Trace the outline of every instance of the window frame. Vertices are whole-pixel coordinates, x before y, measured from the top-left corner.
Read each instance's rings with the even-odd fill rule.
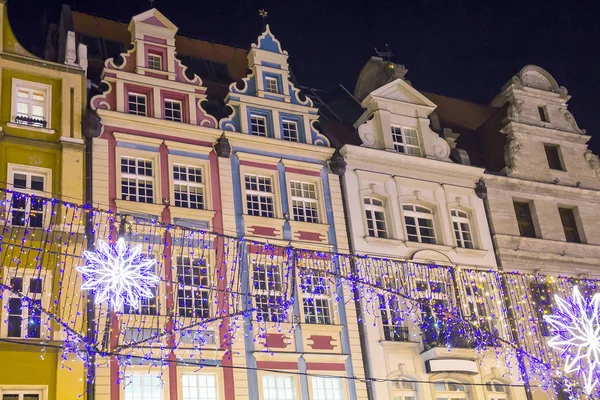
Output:
[[[471,394],[469,390],[468,385],[464,383],[447,379],[432,382],[434,395],[434,399],[438,399],[440,394],[444,400],[448,399],[457,400],[471,400]],[[449,384],[453,384],[459,386],[463,386],[465,391],[455,391],[449,390]],[[445,391],[438,391],[435,387],[436,384],[440,384],[443,383],[445,387]],[[457,397],[458,394],[462,397]]]
[[[259,382],[258,386],[259,390],[259,398],[263,400],[281,400],[279,399],[274,399],[265,396],[265,391],[264,380],[269,377],[274,378],[282,377],[285,378],[289,378],[291,382],[291,393],[292,395],[291,400],[298,400],[302,399],[301,395],[299,392],[299,387],[296,376],[290,373],[275,373],[259,372],[258,376],[259,378]]]
[[[300,135],[299,126],[298,122],[290,119],[285,119],[284,117],[281,121],[281,138],[288,141],[293,142],[299,142],[300,140]],[[295,137],[291,137],[291,136],[286,137],[286,130],[292,132],[290,128],[290,126],[294,126],[295,130],[296,131],[293,131],[295,133]],[[286,124],[288,124],[288,126],[286,129]]]
[[[391,238],[390,229],[388,222],[388,215],[387,211],[386,200],[374,195],[364,195],[361,199],[363,210],[363,217],[365,226],[366,236],[374,238],[389,239]],[[376,225],[378,220],[376,213],[382,213],[384,228],[383,233],[380,233],[380,229]],[[377,201],[381,203],[381,205],[377,205],[373,204],[373,201]],[[371,221],[372,229],[369,228],[369,221]],[[373,235],[370,234],[371,229],[375,234]],[[364,202],[368,199],[369,203]]]
[[[392,379],[398,379],[390,381],[390,390],[391,396],[389,397],[393,400],[417,400],[419,392],[418,385],[414,382],[401,382],[404,381],[411,381],[416,379],[403,376],[398,377]],[[396,385],[404,385],[408,384],[412,386],[411,388],[400,387],[396,387]]]
[[[537,106],[538,116],[541,122],[545,123],[549,123],[550,121],[549,115],[548,113],[547,106],[543,105],[541,106]]]
[[[281,94],[280,86],[277,77],[271,76],[264,76],[264,91],[268,93],[275,94]],[[275,83],[274,87],[275,91],[271,90],[272,88],[271,84],[274,82]]]
[[[534,211],[532,208],[533,202],[525,200],[517,200],[513,199],[513,208],[515,213],[515,217],[520,237],[539,238],[538,229],[535,222]],[[528,211],[528,219],[531,221],[523,221],[519,219],[519,212],[517,207],[526,206]],[[530,226],[532,230],[532,235],[528,234],[525,229]]]
[[[154,297],[150,298],[141,297],[139,301],[138,308],[136,309],[127,304],[124,304],[122,313],[126,316],[145,316],[158,317],[163,315],[162,304],[160,300],[161,293],[167,293],[163,285],[164,283],[163,276],[164,266],[162,261],[164,258],[158,249],[147,252],[143,251],[147,248],[143,246],[142,253],[143,256],[156,260],[153,273],[159,277],[160,281],[156,283],[154,287],[150,287],[149,290],[154,293]],[[150,312],[153,308],[155,312]]]
[[[423,153],[421,146],[421,139],[419,135],[419,130],[416,128],[411,128],[399,125],[392,124],[390,127],[390,132],[393,150],[399,153],[414,156],[421,157]],[[407,135],[407,130],[416,133],[413,135]],[[408,142],[417,139],[417,144]],[[400,138],[401,141],[396,140]],[[413,149],[412,151],[406,149]]]
[[[143,116],[149,116],[149,104],[148,100],[149,98],[148,94],[136,92],[135,90],[131,90],[127,92],[127,113],[132,115]],[[145,109],[144,113],[140,113],[137,109],[141,104],[137,99],[138,98],[143,98],[144,100],[143,104]],[[132,112],[133,110],[131,107],[132,102],[130,96],[136,96],[136,100],[133,104],[135,104],[136,108],[134,112]]]
[[[163,71],[164,69],[163,62],[163,58],[162,54],[157,54],[152,52],[148,52],[147,55],[146,64],[146,68],[150,70],[157,71]],[[151,60],[152,56],[153,57],[158,59],[158,64],[159,68],[155,68],[152,66],[156,60]]]
[[[153,157],[124,154],[122,154],[117,156],[118,164],[119,178],[117,183],[118,189],[118,200],[147,204],[156,204],[157,194],[157,171],[159,166],[156,163]],[[140,195],[140,187],[139,185],[140,181],[151,182],[152,197],[150,202],[146,201],[139,201]],[[123,179],[135,180],[135,196],[136,200],[129,199],[130,193],[126,199],[123,198]],[[139,161],[150,162],[151,164],[152,176],[145,175],[138,174]],[[123,159],[134,159],[134,167],[137,173],[122,172],[123,165]],[[143,198],[151,198],[146,193]],[[147,186],[144,190],[148,190]],[[144,168],[148,168],[145,165]]]
[[[261,115],[257,113],[250,112],[249,118],[248,123],[249,121],[249,134],[260,137],[269,137],[269,128],[268,117],[265,115]],[[254,130],[254,124],[258,127],[261,125],[257,122],[255,124],[252,120],[254,119],[259,120],[264,123],[264,133],[259,132]]]
[[[322,266],[317,267],[313,265],[307,267],[311,269],[310,273],[300,275],[300,271],[297,267],[297,278],[298,286],[296,290],[301,299],[300,310],[300,317],[304,324],[317,325],[336,325],[336,320],[335,316],[337,312],[333,294],[331,292],[331,285],[328,284],[330,277],[327,276],[326,267]],[[315,304],[315,300],[325,301],[326,305],[328,322],[319,322],[320,317],[317,311],[320,307]],[[307,291],[310,287],[314,288],[321,285],[315,285],[313,279],[318,272],[320,279],[325,282],[322,286],[324,290],[323,293],[318,293]],[[307,308],[314,312],[309,314],[305,313]],[[307,320],[309,318],[314,318],[314,322]],[[308,278],[311,281],[307,282]]]
[[[403,223],[407,242],[426,244],[438,244],[438,237],[436,233],[436,211],[435,207],[414,202],[401,203],[400,209],[402,210]],[[426,236],[422,235],[421,230],[423,228],[432,230],[432,236]],[[421,222],[418,220],[427,220],[431,221],[431,227],[421,226]],[[409,234],[408,229],[409,226],[414,226],[417,234]],[[407,218],[414,218],[414,225],[408,223]],[[422,241],[423,237],[432,239],[434,241]],[[417,208],[422,208],[430,212],[418,211]],[[411,240],[410,237],[416,235],[417,240]],[[412,210],[405,209],[405,207],[412,207]]]
[[[510,387],[506,386],[504,387],[505,383],[495,380],[490,380],[485,383],[485,392],[487,400],[506,400],[510,399]],[[495,391],[496,385],[500,385],[505,391]],[[495,390],[489,390],[491,386]]]
[[[12,163],[7,163],[7,188],[15,192],[40,197],[42,202],[44,198],[49,198],[52,192],[52,169]],[[42,210],[35,213],[42,214],[42,226],[32,226],[28,223],[21,225],[13,225],[12,220],[12,215],[8,215],[12,210],[12,193],[7,193],[6,201],[10,202],[11,206],[7,211],[7,225],[14,226],[32,228],[48,228],[52,219],[48,216],[47,206],[42,205]],[[40,191],[29,188],[14,188],[14,174],[22,174],[26,175],[30,187],[31,185],[31,178],[33,175],[43,177],[43,190]],[[28,221],[31,214],[32,198],[27,197],[25,207],[25,220]]]
[[[133,374],[137,375],[153,377],[160,379],[159,377],[160,373],[153,368],[138,366],[134,367],[130,367],[130,369],[123,379],[124,385],[119,385],[120,389],[120,399],[125,400],[129,400],[126,396],[126,392],[127,388],[131,385],[129,378]],[[160,400],[165,400],[169,399],[169,384],[168,380],[164,380],[164,384],[161,388]],[[154,400],[148,397],[141,397],[148,400]]]
[[[175,312],[178,318],[200,318],[207,319],[214,315],[213,312],[213,299],[211,296],[213,289],[209,282],[213,281],[213,268],[211,267],[209,255],[205,255],[195,256],[191,254],[174,254],[174,266],[176,267],[174,271],[177,281],[176,292],[174,289],[175,305],[176,309]],[[193,315],[181,315],[180,298],[180,290],[191,290],[193,296],[199,292],[207,294],[206,303],[205,307],[196,308],[193,304],[191,308]],[[194,284],[187,285],[180,280],[181,276],[179,269],[180,266],[194,267],[193,260],[202,260],[202,265],[197,266],[201,271],[204,267],[206,270],[205,278],[200,275],[201,282],[205,279],[207,284],[197,286]],[[185,264],[179,262],[180,257],[182,259],[189,259],[191,263]],[[196,313],[197,309],[207,314],[198,316]],[[188,307],[184,307],[186,310]]]
[[[169,162],[170,166],[169,171],[170,175],[171,197],[173,199],[172,206],[175,207],[188,210],[207,210],[209,201],[207,193],[207,175],[206,164],[193,163],[180,158],[174,159],[170,158]],[[192,168],[200,171],[201,182],[192,182],[188,180],[175,179],[175,171],[176,167],[180,168],[185,166],[186,172],[186,177],[190,176],[189,172],[191,167]],[[186,199],[187,206],[177,205],[176,195],[178,191],[176,189],[177,184],[181,187],[186,186],[187,201]],[[194,208],[189,206],[193,203],[190,198],[190,188],[196,188],[201,191],[195,193],[196,197],[200,192],[202,198],[201,207]],[[183,204],[183,200],[179,201]]]
[[[559,215],[565,236],[566,241],[570,243],[583,243],[580,225],[578,222],[578,209],[575,207],[564,207],[558,206]],[[563,216],[563,212],[569,212],[572,219],[572,225],[574,226],[567,227],[564,220]],[[575,240],[569,240],[569,232],[573,232],[575,236]]]
[[[178,399],[182,400],[186,400],[183,395],[184,395],[183,384],[183,379],[184,375],[187,375],[195,377],[206,376],[213,376],[215,379],[215,400],[221,400],[223,397],[223,390],[221,389],[223,384],[223,375],[219,368],[215,368],[205,367],[200,371],[196,368],[192,367],[177,367],[178,375]],[[191,400],[197,400],[196,398]]]
[[[315,383],[320,380],[327,381],[335,381],[338,383],[339,399],[344,400],[348,399],[347,390],[347,384],[343,384],[345,383],[342,376],[336,376],[328,375],[327,377],[311,376],[310,379],[309,386],[310,400],[337,400],[337,398],[333,396],[329,397],[327,396],[327,392],[325,392],[325,398],[316,395],[315,387]]]
[[[323,208],[322,201],[323,197],[321,187],[319,180],[310,177],[305,175],[289,174],[290,176],[287,177],[288,205],[290,212],[290,219],[295,222],[315,224],[322,224],[323,214]],[[314,204],[316,213],[316,220],[312,221],[307,221],[306,207],[306,203],[310,203]],[[303,203],[304,220],[296,219],[296,215],[294,201]],[[304,185],[312,185],[314,189],[315,198],[304,197]],[[301,186],[301,191],[303,196],[294,196],[292,186],[293,183],[299,183]]]
[[[474,239],[474,233],[472,227],[475,224],[471,224],[472,219],[471,217],[472,213],[466,210],[458,208],[451,208],[450,213],[454,235],[454,239],[457,247],[468,249],[476,249],[476,244]],[[465,234],[468,234],[470,236],[470,240],[465,240]],[[462,224],[467,224],[467,230],[465,231]],[[471,245],[471,248],[465,245],[468,241]]]
[[[4,395],[19,395],[19,400],[23,400],[23,395],[38,395],[40,400],[47,400],[48,396],[48,386],[20,385],[0,385],[0,400],[2,399]]]
[[[561,150],[559,145],[551,144],[544,143],[543,145],[548,166],[550,170],[557,171],[566,171],[562,154]],[[555,151],[556,154],[549,155],[550,151]]]
[[[267,171],[245,170],[241,172],[242,181],[241,183],[243,190],[243,206],[244,214],[251,217],[272,218],[278,218],[279,212],[279,208],[277,204],[278,199],[277,186],[279,182],[276,175]],[[270,179],[271,192],[263,192],[259,190],[247,189],[246,184],[246,176],[252,176],[256,177],[256,185],[259,189],[259,178],[266,178]],[[257,196],[259,204],[258,215],[252,214],[249,213],[248,200],[248,195],[253,195]],[[261,200],[262,197],[271,199],[272,212],[271,216],[262,215],[262,211],[260,210]]]
[[[11,114],[10,121],[25,129],[31,128],[36,129],[51,129],[52,125],[52,86],[50,85],[37,82],[24,80],[16,78],[12,78],[11,107]],[[15,119],[18,113],[18,109],[17,102],[18,96],[17,94],[20,87],[29,91],[35,91],[44,92],[44,98],[43,102],[44,112],[44,119],[46,123],[45,127],[18,123]],[[31,108],[30,106],[28,109],[28,116],[33,119]]]
[[[184,108],[184,104],[183,101],[175,99],[170,98],[167,98],[163,99],[163,115],[164,119],[169,121],[176,122],[184,122],[184,116],[183,112]],[[176,104],[180,105],[179,106],[179,110],[176,110],[173,108],[170,109],[172,114],[173,114],[178,111],[179,113],[179,119],[177,119],[173,117],[167,117],[167,103]]]
[[[290,315],[284,315],[269,304],[271,298],[278,298],[283,299],[286,294],[284,281],[285,273],[283,263],[277,256],[269,262],[260,262],[257,260],[249,260],[249,264],[252,268],[250,272],[250,279],[252,290],[252,303],[256,309],[253,317],[254,321],[259,321],[266,324],[273,323],[285,323],[290,321]],[[266,289],[261,288],[257,276],[261,278],[261,272],[256,270],[259,267],[264,267],[264,278]],[[258,306],[258,297],[266,297],[267,305],[265,310]],[[279,282],[269,279],[279,274]],[[274,289],[268,288],[273,281]],[[264,318],[266,314],[268,319]],[[277,289],[277,284],[280,287]],[[277,318],[274,321],[273,317]],[[278,272],[276,274],[272,271]]]

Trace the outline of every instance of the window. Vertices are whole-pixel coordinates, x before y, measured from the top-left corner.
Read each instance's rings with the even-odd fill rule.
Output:
[[[561,160],[559,146],[549,145],[544,145],[544,147],[548,163],[549,168],[555,170],[565,170]]]
[[[250,133],[254,135],[265,137],[268,137],[267,130],[267,122],[266,117],[252,114],[250,120]]]
[[[381,315],[381,324],[383,329],[384,339],[387,341],[392,341],[405,342],[409,341],[409,334],[408,327],[404,326],[403,327],[404,319],[401,314],[400,305],[398,299],[394,296],[387,297],[383,295],[379,295],[379,307]]]
[[[42,390],[20,390],[2,389],[0,386],[0,400],[40,400],[44,399]]]
[[[10,213],[9,220],[11,225],[16,226],[27,226],[31,228],[39,228],[44,227],[45,219],[45,199],[41,197],[45,194],[50,186],[51,170],[44,171],[38,168],[32,168],[25,166],[18,166],[9,164],[8,172],[9,176],[9,188],[16,192],[9,195],[10,206],[9,207]]]
[[[401,378],[397,381],[392,381],[392,400],[417,400],[416,384],[412,382],[401,381],[404,378]]]
[[[291,376],[279,375],[267,375],[262,377],[263,400],[296,400],[293,378]]]
[[[387,238],[388,236],[386,229],[385,214],[385,208],[382,201],[374,198],[368,197],[364,199],[366,219],[367,223],[368,235],[372,237]]]
[[[173,166],[174,194],[175,206],[194,209],[205,209],[204,196],[204,189],[202,169],[198,167],[175,164]]]
[[[6,311],[6,318],[2,319],[6,326],[6,336],[10,338],[41,338],[41,311],[38,307],[42,306],[42,296],[44,288],[43,276],[37,276],[26,276],[10,278],[9,283],[11,291],[8,294],[3,307]],[[26,299],[22,298],[12,293],[19,293],[28,297]]]
[[[470,230],[470,221],[467,213],[459,210],[451,210],[451,213],[453,225],[457,246],[463,248],[473,248],[473,242]]]
[[[340,379],[338,378],[333,378],[311,377],[312,385],[312,400],[342,400],[344,396],[343,395]]]
[[[520,236],[524,237],[537,238],[534,225],[531,211],[529,203],[523,202],[514,202],[514,206],[518,225],[520,234]]]
[[[315,223],[319,223],[318,214],[318,208],[316,190],[316,184],[296,181],[290,181],[292,200],[293,219],[296,221]]]
[[[163,400],[164,390],[162,386],[162,382],[160,376],[155,372],[135,372],[125,378],[126,385],[124,389],[124,400]]]
[[[432,210],[418,205],[410,204],[406,204],[402,206],[404,213],[404,218],[408,240],[414,242],[428,243],[435,244],[436,242],[434,230]]]
[[[487,400],[508,400],[508,395],[506,386],[500,383],[496,382],[487,382],[486,384]]]
[[[125,314],[154,315],[157,315],[157,311],[158,309],[157,304],[158,286],[148,288],[153,296],[149,298],[147,297],[141,297],[139,304],[137,305],[137,309],[128,304],[125,304],[123,309]],[[158,263],[155,263],[153,269],[153,273],[157,275],[161,275],[158,272]],[[153,254],[144,254],[145,257],[154,259],[157,257]]]
[[[272,93],[279,93],[279,86],[277,78],[273,77],[265,77],[265,91]]]
[[[130,114],[146,116],[147,114],[146,99],[146,95],[133,93],[129,93],[128,98],[128,113]]]
[[[538,111],[540,119],[543,122],[549,122],[549,119],[547,109],[545,106],[538,106]]]
[[[263,217],[274,218],[274,199],[272,181],[270,177],[251,175],[245,175],[246,202],[248,215],[261,216]]]
[[[543,336],[551,336],[551,330],[549,324],[544,319],[544,315],[550,315],[552,312],[552,304],[553,298],[548,284],[534,283],[530,284],[531,298],[531,305],[536,315],[540,334]]]
[[[178,312],[179,316],[186,317],[209,318],[210,301],[209,296],[210,292],[209,281],[209,269],[204,259],[198,258],[177,256],[176,260],[177,264],[177,273],[179,285],[177,293],[178,303]]]
[[[282,121],[283,139],[286,140],[292,141],[294,142],[298,142],[298,127],[297,123],[293,121],[284,120]]]
[[[305,323],[316,324],[332,324],[332,317],[330,309],[330,298],[326,274],[324,271],[313,271],[305,272],[300,278],[300,289],[301,287]]]
[[[180,101],[172,100],[165,100],[164,105],[164,115],[166,120],[178,122],[182,122],[182,104]]]
[[[281,267],[278,265],[267,265],[255,264],[253,274],[253,283],[255,291],[255,304],[257,316],[257,320],[261,321],[280,322],[285,320],[282,303],[283,299],[283,288]]]
[[[154,203],[153,178],[153,161],[141,158],[127,157],[121,157],[121,200],[135,201],[145,203]]]
[[[445,381],[440,382],[434,382],[435,398],[437,400],[456,400],[469,399],[468,393],[465,385],[453,382]]]
[[[405,128],[396,126],[392,126],[391,129],[394,148],[397,152],[405,153],[410,155],[421,156],[421,151],[419,143],[418,133],[416,129]]]
[[[182,373],[182,400],[218,400],[217,385],[217,376],[212,374]]]
[[[156,70],[162,70],[162,57],[161,55],[149,53],[148,55],[147,66],[149,69]]]
[[[484,335],[487,335],[487,332],[495,332],[492,328],[490,318],[489,319],[485,303],[486,296],[481,288],[480,288],[474,283],[469,284],[465,282],[465,299],[468,307],[472,322],[476,322],[478,327],[482,330]]]
[[[559,208],[559,212],[565,235],[567,242],[581,243],[580,237],[576,223],[574,210],[570,208]]]
[[[50,108],[51,100],[51,86],[34,82],[30,82],[16,79],[13,79],[12,88],[13,97],[12,100],[12,120],[14,123],[41,128],[50,128],[50,120],[51,112]]]

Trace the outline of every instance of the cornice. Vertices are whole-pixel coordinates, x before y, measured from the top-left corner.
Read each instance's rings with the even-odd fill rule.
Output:
[[[547,189],[547,193],[555,192],[560,192],[571,195],[576,195],[579,199],[584,200],[580,195],[588,195],[592,197],[597,197],[600,201],[600,190],[589,189],[544,182],[535,181],[526,179],[498,175],[486,174],[482,177],[490,189],[501,189],[506,190],[506,188],[501,188],[493,185],[502,183],[511,185],[514,187],[508,190],[523,192],[529,192],[528,187],[533,188]],[[532,190],[537,194],[543,194],[538,191]]]

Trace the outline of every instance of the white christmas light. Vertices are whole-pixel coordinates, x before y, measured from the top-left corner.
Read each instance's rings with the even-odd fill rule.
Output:
[[[124,239],[120,238],[116,244],[108,244],[103,241],[99,240],[95,251],[84,251],[83,256],[86,261],[86,265],[76,269],[83,275],[85,281],[80,288],[84,290],[93,290],[95,294],[95,300],[97,304],[108,300],[116,311],[120,311],[125,303],[133,308],[137,309],[142,298],[153,298],[154,294],[151,290],[159,281],[159,277],[154,274],[154,268],[156,260],[141,255],[142,245],[130,246],[126,245]]]
[[[598,368],[600,361],[600,293],[596,293],[591,299],[584,299],[576,285],[573,289],[572,299],[565,299],[555,296],[556,303],[558,309],[555,315],[544,316],[545,320],[552,326],[554,336],[548,341],[548,345],[562,351],[562,356],[565,360],[564,371],[568,373],[578,373],[583,376],[585,391],[589,396],[599,383]]]

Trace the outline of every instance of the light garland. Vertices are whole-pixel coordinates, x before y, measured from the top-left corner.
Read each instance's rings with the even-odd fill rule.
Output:
[[[124,303],[137,310],[142,298],[151,299],[154,295],[151,290],[161,280],[153,273],[156,260],[141,255],[142,245],[132,246],[126,245],[123,238],[119,238],[116,244],[108,244],[102,240],[98,240],[96,251],[84,251],[83,256],[86,261],[86,265],[76,269],[83,275],[85,281],[81,286],[81,290],[90,290],[94,292],[96,305],[108,301],[116,312],[122,310]]]

